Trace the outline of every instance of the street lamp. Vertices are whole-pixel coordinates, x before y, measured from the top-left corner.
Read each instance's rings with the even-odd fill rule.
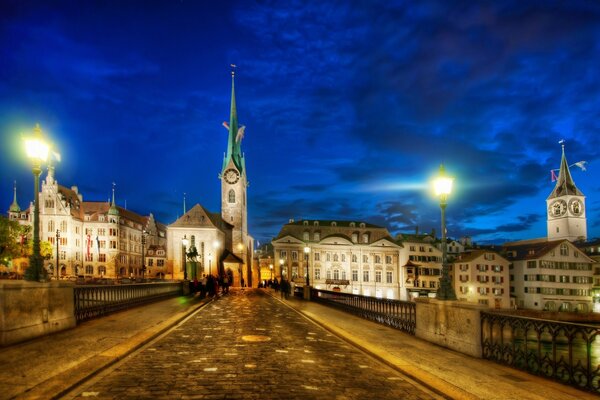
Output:
[[[304,249],[306,264],[306,284],[304,288],[304,299],[306,300],[310,300],[310,289],[309,268],[309,257],[310,247],[305,245]]]
[[[142,230],[142,236],[141,240],[142,244],[142,279],[144,279],[145,269],[146,271],[145,260],[145,250],[146,238],[147,232],[144,230]]]
[[[445,217],[445,211],[447,204],[447,199],[452,190],[453,178],[447,176],[443,164],[440,165],[439,176],[434,181],[434,188],[436,196],[440,197],[441,219],[442,241],[442,272],[436,297],[440,300],[456,300],[457,298],[453,288],[452,282],[450,281],[447,260],[446,228]]]
[[[60,235],[60,231],[61,230],[57,229],[56,234],[56,275],[57,281],[59,278],[59,245]]]
[[[46,278],[46,273],[43,269],[40,249],[39,226],[39,177],[41,173],[41,164],[47,160],[49,149],[49,145],[44,141],[39,123],[35,125],[33,136],[25,138],[25,144],[27,156],[32,160],[32,170],[34,177],[34,214],[33,223],[34,227],[33,232],[33,253],[30,258],[30,265],[25,272],[25,279],[32,281],[39,281]]]
[[[271,264],[269,265],[270,271],[271,277],[270,277],[272,281],[273,277],[273,264]]]
[[[182,240],[182,259],[183,257],[182,263],[182,267],[184,274],[184,280],[187,280],[187,274],[186,255],[186,249],[189,243],[189,241],[186,236],[185,234]]]
[[[283,259],[279,259],[280,269],[280,279],[283,279],[283,273],[284,275],[283,267],[284,261]]]
[[[218,249],[220,245],[220,242],[218,241],[214,241],[213,244],[213,248],[215,253],[215,257],[218,257]],[[212,275],[211,268],[211,264],[212,258],[210,253],[209,256],[209,275]]]

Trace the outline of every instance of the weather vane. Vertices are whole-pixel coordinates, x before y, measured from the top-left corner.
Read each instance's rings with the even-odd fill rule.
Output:
[[[235,69],[238,67],[234,64],[230,64],[230,65],[232,69],[231,74],[232,74],[232,78],[235,74]]]

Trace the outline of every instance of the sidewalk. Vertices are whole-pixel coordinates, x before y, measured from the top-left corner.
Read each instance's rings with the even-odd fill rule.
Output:
[[[442,395],[455,399],[534,399],[538,400],[555,399],[567,400],[588,399],[599,399],[595,395],[486,360],[471,357],[430,343],[395,329],[363,319],[327,306],[290,297],[285,303],[310,319],[354,345]],[[272,292],[273,296],[280,300],[278,293]]]
[[[201,300],[197,298],[181,296],[134,308],[82,323],[75,328],[0,349],[0,399],[45,399],[56,398],[90,376],[108,367],[137,349],[177,323],[207,303],[210,299]]]

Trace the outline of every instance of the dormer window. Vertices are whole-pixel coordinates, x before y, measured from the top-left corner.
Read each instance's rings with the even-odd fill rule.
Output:
[[[350,227],[355,227],[355,223],[353,222],[351,222],[350,225]]]
[[[359,227],[360,225],[360,228],[365,228],[365,223],[360,223]]]
[[[314,221],[313,225],[315,226],[319,226],[319,221]]]
[[[309,233],[308,231],[304,231],[303,234],[303,241],[309,241]]]
[[[304,221],[303,224],[303,225],[308,226],[308,221]]]
[[[337,224],[334,220],[332,223],[331,221],[331,226],[333,227],[337,226]]]

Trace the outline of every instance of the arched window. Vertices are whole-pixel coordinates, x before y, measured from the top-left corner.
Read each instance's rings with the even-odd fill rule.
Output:
[[[235,191],[232,189],[231,188],[228,194],[228,202],[231,203],[235,203]]]
[[[560,247],[560,254],[563,256],[567,256],[569,255],[568,246],[567,244],[563,243]]]
[[[308,231],[304,231],[303,234],[303,240],[305,241],[309,241],[309,233]]]
[[[54,230],[54,222],[53,220],[49,220],[48,223],[48,232],[53,232]]]
[[[87,265],[85,268],[85,273],[88,275],[93,275],[94,271],[94,269],[92,265]]]

